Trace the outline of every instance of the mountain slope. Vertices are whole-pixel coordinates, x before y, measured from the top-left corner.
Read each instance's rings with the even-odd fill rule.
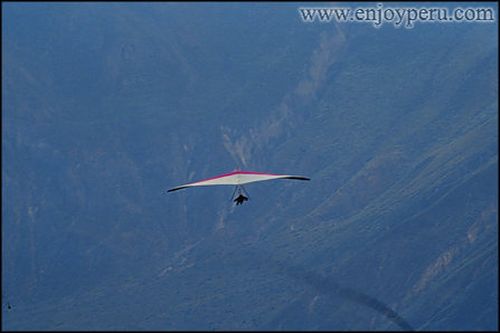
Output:
[[[355,25],[303,24],[296,12],[297,5],[215,4],[82,4],[3,4],[2,154],[2,240],[3,328],[15,330],[225,329],[392,330],[409,328],[431,330],[498,329],[498,37],[496,24],[420,25],[411,30]],[[248,185],[251,200],[237,209],[230,204],[231,188],[190,189],[162,195],[167,187],[235,169],[303,174],[313,178],[309,183],[280,181]]]

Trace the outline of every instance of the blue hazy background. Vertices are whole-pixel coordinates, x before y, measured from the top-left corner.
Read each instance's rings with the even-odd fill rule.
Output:
[[[2,330],[263,330],[403,330],[395,315],[416,330],[498,330],[498,23],[416,24],[413,29],[396,29],[389,23],[376,30],[371,24],[302,23],[297,9],[302,3],[189,3],[2,3]],[[238,208],[232,207],[230,187],[199,188],[164,194],[166,188],[237,169],[307,175],[311,182],[275,181],[247,185],[251,200]]]

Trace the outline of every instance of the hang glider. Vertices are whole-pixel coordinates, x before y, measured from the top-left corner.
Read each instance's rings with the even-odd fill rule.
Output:
[[[225,185],[229,185],[236,186],[233,196],[238,190],[238,197],[234,199],[237,205],[242,204],[248,200],[248,195],[244,189],[243,185],[255,182],[279,179],[309,180],[311,179],[303,176],[291,175],[286,175],[265,173],[246,171],[233,171],[233,172],[217,176],[191,183],[185,184],[169,189],[168,192],[171,192],[191,187]]]

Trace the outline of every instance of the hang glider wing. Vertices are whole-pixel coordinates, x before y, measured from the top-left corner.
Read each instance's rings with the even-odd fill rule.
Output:
[[[285,175],[262,173],[258,172],[242,171],[235,171],[230,173],[221,175],[203,180],[178,186],[168,190],[170,192],[190,187],[204,186],[221,185],[242,185],[255,182],[262,181],[277,179],[284,179],[307,180],[311,179],[303,176],[291,175]]]

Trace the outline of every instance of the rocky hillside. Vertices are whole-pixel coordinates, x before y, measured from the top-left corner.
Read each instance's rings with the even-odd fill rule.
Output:
[[[498,24],[421,24],[410,30],[361,24],[301,23],[296,4],[109,4],[75,3],[50,4],[2,3],[2,326],[5,330],[182,330],[193,329],[348,330],[497,330],[498,324]],[[230,202],[232,189],[223,187],[191,189],[165,194],[169,187],[237,169],[307,175],[311,182],[277,181],[247,185],[251,200],[237,209]]]

